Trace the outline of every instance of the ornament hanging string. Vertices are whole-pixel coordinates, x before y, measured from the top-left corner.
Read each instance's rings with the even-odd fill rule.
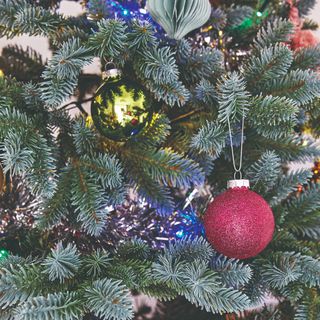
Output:
[[[242,167],[243,153],[244,133],[244,121],[245,117],[244,113],[244,109],[243,109],[241,125],[241,135],[240,150],[240,154],[239,165],[237,169],[235,158],[234,151],[232,134],[230,120],[228,115],[227,119],[228,127],[230,143],[232,159],[232,161],[234,169],[234,179],[237,179],[237,173],[239,174],[239,178],[242,179]]]

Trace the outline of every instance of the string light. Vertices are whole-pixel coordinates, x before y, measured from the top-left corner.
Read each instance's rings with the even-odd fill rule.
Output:
[[[9,256],[9,252],[6,250],[5,249],[1,249],[0,252],[0,261],[5,259]]]

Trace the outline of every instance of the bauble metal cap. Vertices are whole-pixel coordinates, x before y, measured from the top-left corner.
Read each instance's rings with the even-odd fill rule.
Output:
[[[233,180],[230,180],[227,182],[227,186],[228,190],[230,188],[241,188],[243,187],[250,188],[250,184],[249,180],[245,179],[237,179]]]

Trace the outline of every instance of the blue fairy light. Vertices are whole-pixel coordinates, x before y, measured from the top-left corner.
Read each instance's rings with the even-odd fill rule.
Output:
[[[176,237],[179,239],[183,238],[185,235],[184,230],[180,230],[176,232]]]

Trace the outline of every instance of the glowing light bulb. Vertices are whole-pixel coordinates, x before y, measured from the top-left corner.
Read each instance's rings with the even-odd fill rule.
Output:
[[[183,230],[180,230],[176,232],[176,236],[179,238],[181,238],[185,235],[184,234]]]

